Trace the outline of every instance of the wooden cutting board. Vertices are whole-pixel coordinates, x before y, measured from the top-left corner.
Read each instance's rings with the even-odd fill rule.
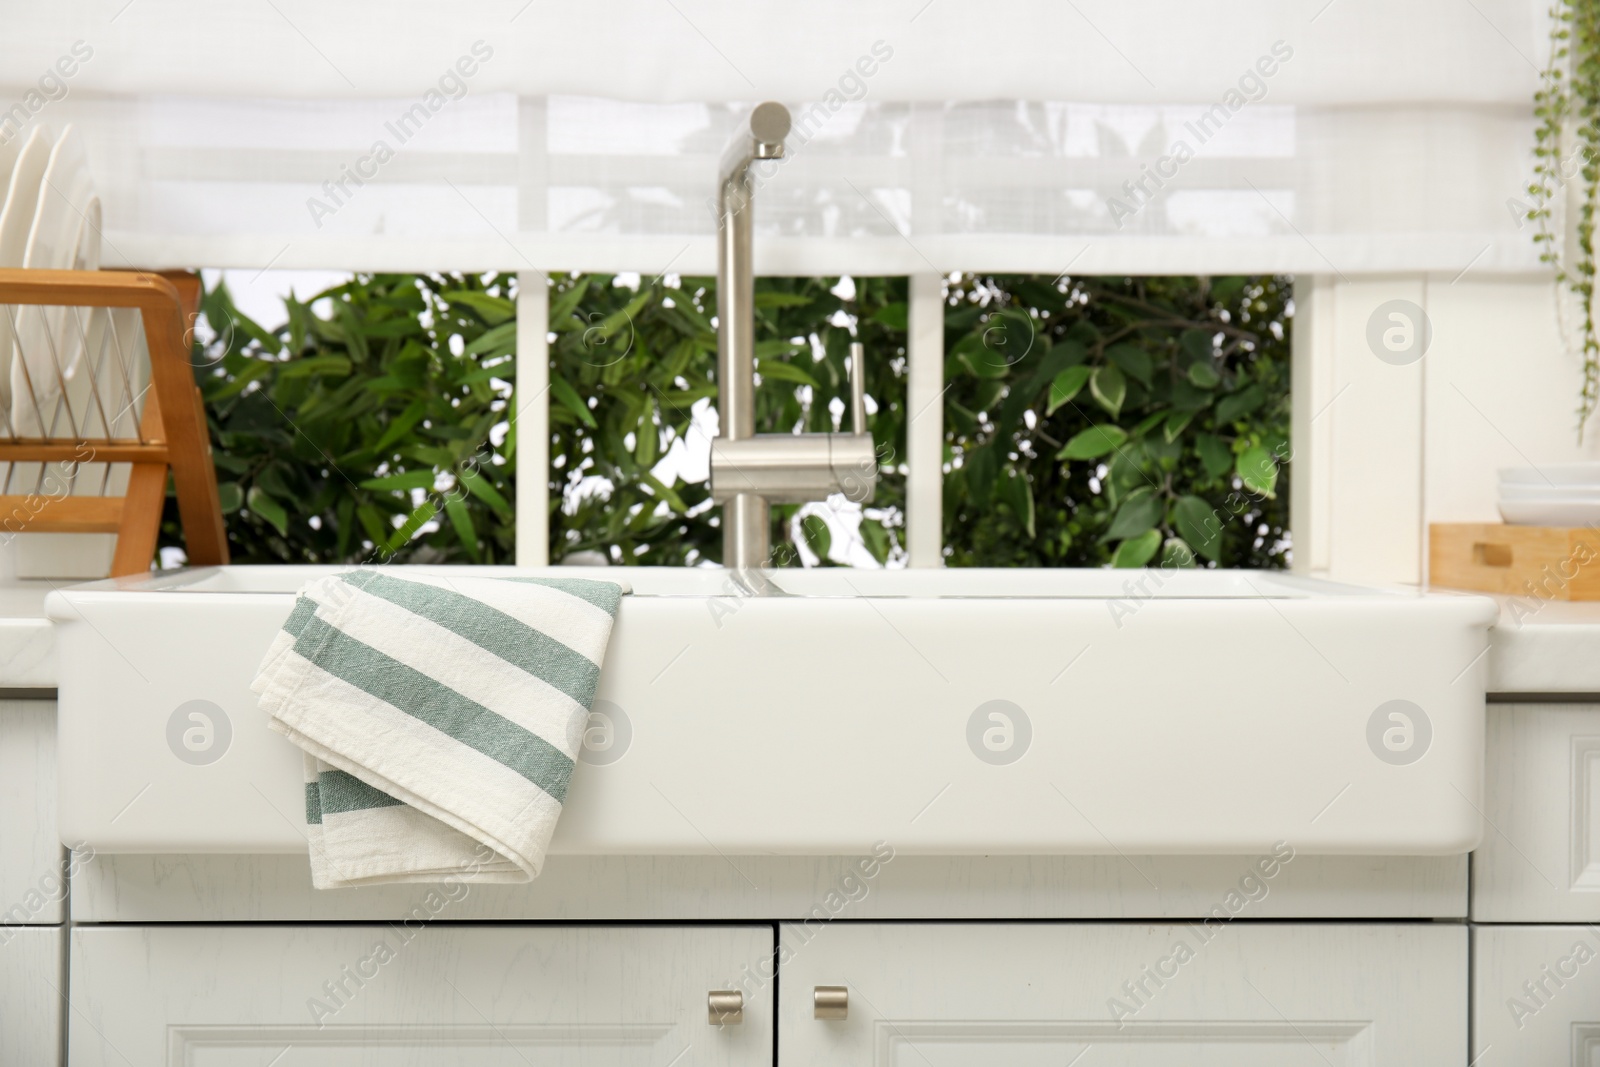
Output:
[[[1600,600],[1600,530],[1587,527],[1547,527],[1501,524],[1430,524],[1429,580],[1432,586],[1520,596],[1573,601]]]

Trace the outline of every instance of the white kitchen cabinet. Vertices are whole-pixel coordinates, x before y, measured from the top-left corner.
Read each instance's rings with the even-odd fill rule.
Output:
[[[1118,1067],[1459,1067],[1466,1062],[1468,963],[1466,927],[1440,924],[1302,925],[1235,923],[1205,928],[1195,924],[791,924],[781,927],[780,1052],[781,1067],[982,1067],[998,1063],[1013,1067]],[[815,1018],[815,992],[820,985],[847,989],[846,1019]]]
[[[1473,1062],[1488,1067],[1505,1064],[1521,1067],[1600,1067],[1600,928],[1592,926],[1485,926],[1474,928],[1474,976],[1473,987],[1474,1039]]]
[[[734,988],[742,975],[770,968],[774,937],[770,926],[676,927],[372,926],[226,927],[81,927],[73,930],[69,1063],[74,1067],[172,1064],[198,1067],[468,1065],[475,1067],[606,1067],[769,1066],[773,1060],[771,986],[749,985],[741,1023],[717,1026],[708,1021],[707,992]]]
[[[7,1067],[50,1067],[60,1062],[61,1024],[67,986],[62,970],[62,928],[44,926],[0,927],[0,1065]]]
[[[1489,705],[1485,808],[1486,829],[1482,844],[1473,856],[1473,920],[1481,922],[1600,922],[1600,704],[1519,703]]]
[[[54,701],[0,699],[0,924],[52,924],[62,922],[62,903],[66,896],[66,884],[62,877],[64,853],[56,827],[56,709]]]

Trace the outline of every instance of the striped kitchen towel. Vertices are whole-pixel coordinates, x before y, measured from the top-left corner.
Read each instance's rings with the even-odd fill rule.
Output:
[[[316,579],[302,588],[288,621],[272,643],[253,684],[271,725],[306,753],[306,817],[314,886],[320,889],[391,882],[437,882],[449,877],[478,882],[527,882],[538,875],[567,791],[613,622],[626,587],[614,582],[577,579],[398,574],[396,569],[362,569]]]

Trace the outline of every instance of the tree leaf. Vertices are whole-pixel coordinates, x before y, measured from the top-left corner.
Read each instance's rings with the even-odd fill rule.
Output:
[[[432,490],[437,477],[432,469],[422,469],[401,472],[389,475],[362,480],[359,484],[360,488],[381,491],[408,491],[414,489]]]
[[[571,411],[586,425],[591,428],[598,428],[598,424],[587,406],[568,382],[562,377],[552,375],[550,382],[551,391],[564,407]]]
[[[999,455],[994,445],[990,444],[975,448],[968,456],[965,464],[967,489],[969,497],[979,508],[987,506],[997,481],[1001,465]]]
[[[259,487],[252,486],[247,495],[247,503],[248,509],[272,525],[282,537],[288,535],[288,517],[286,509]]]
[[[389,537],[383,546],[387,552],[392,553],[404,546],[415,536],[419,529],[437,514],[438,508],[433,499],[425,499]]]
[[[218,487],[219,509],[225,516],[238,511],[244,506],[244,495],[237,482],[221,482]]]
[[[654,397],[646,397],[644,406],[635,428],[636,441],[635,458],[640,466],[647,469],[655,465],[659,454],[660,430],[655,423],[654,417],[656,408]]]
[[[1191,361],[1210,361],[1213,354],[1213,332],[1192,328],[1182,331],[1179,337],[1180,347]]]
[[[1136,440],[1142,439],[1152,429],[1163,421],[1168,415],[1164,412],[1158,411],[1149,415],[1138,423],[1131,432],[1131,437]]]
[[[1278,477],[1278,465],[1271,453],[1263,446],[1253,446],[1240,455],[1236,463],[1236,472],[1247,489],[1261,496],[1273,498]]]
[[[476,470],[469,468],[462,468],[456,476],[468,493],[482,500],[498,515],[504,520],[511,522],[514,518],[514,510],[509,502],[488,479]]]
[[[452,495],[445,500],[445,510],[460,543],[470,558],[475,562],[481,561],[477,532],[469,510],[459,497]]]
[[[1155,527],[1162,516],[1162,501],[1152,488],[1144,486],[1132,491],[1124,498],[1102,540],[1107,541],[1125,540],[1139,536]]]
[[[1002,379],[1009,373],[1010,364],[1000,355],[985,345],[983,333],[973,333],[965,336],[954,345],[947,363],[947,378],[952,377],[958,371],[979,379]]]
[[[1186,493],[1178,499],[1173,509],[1173,524],[1186,543],[1206,558],[1216,561],[1220,558],[1222,521],[1220,510],[1214,508],[1202,498]]]
[[[873,315],[872,319],[894,332],[905,332],[908,328],[908,308],[906,302],[902,301],[881,305]]]
[[[343,377],[348,375],[351,369],[351,360],[340,356],[327,355],[296,359],[285,362],[277,370],[277,378],[286,379],[316,375],[324,375],[334,377]]]
[[[1120,369],[1114,364],[1107,364],[1095,369],[1091,376],[1090,383],[1091,393],[1099,404],[1114,418],[1119,416],[1126,394],[1126,380]]]
[[[489,326],[496,326],[509,320],[515,313],[515,305],[511,300],[480,291],[460,289],[445,290],[439,294],[442,299],[451,304],[461,304],[476,311]]]
[[[1036,537],[1035,520],[1035,507],[1031,484],[1026,474],[1021,472],[1015,472],[1002,478],[1002,489],[1004,500],[1030,538]]]
[[[1162,544],[1160,531],[1152,529],[1132,539],[1119,544],[1112,557],[1112,566],[1118,568],[1137,568],[1145,566],[1154,556]]]
[[[828,561],[831,549],[831,533],[826,521],[820,515],[810,514],[801,519],[802,535],[808,545],[821,561]]]
[[[1175,411],[1167,414],[1163,434],[1164,440],[1170,444],[1176,442],[1183,432],[1193,420],[1195,413],[1191,411]]]
[[[1233,454],[1220,438],[1210,433],[1197,435],[1194,446],[1209,477],[1219,478],[1233,467]]]
[[[818,381],[798,365],[775,358],[757,360],[756,370],[763,380],[785,381],[820,388]]]
[[[487,353],[500,354],[507,354],[515,350],[516,334],[516,322],[505,322],[486,332],[463,348],[463,355],[470,357]]]
[[[1117,344],[1106,349],[1106,356],[1113,361],[1126,376],[1135,379],[1147,388],[1151,387],[1154,365],[1151,356],[1141,347],[1130,344]]]
[[[1091,368],[1081,365],[1066,368],[1057,375],[1051,385],[1046,413],[1047,417],[1054,414],[1058,408],[1069,402],[1080,392],[1091,376]]]
[[[812,297],[802,294],[788,292],[762,291],[754,294],[754,307],[761,308],[785,309],[809,306],[813,301]]]
[[[1092,427],[1073,436],[1057,454],[1056,459],[1073,460],[1084,460],[1097,458],[1113,451],[1128,440],[1128,434],[1119,427],[1112,425]]]
[[[1160,566],[1164,569],[1190,569],[1196,567],[1197,563],[1195,553],[1182,538],[1169,538],[1163,543]]]
[[[1217,403],[1216,418],[1219,424],[1230,424],[1260,407],[1265,401],[1265,394],[1260,384],[1254,384],[1237,393],[1224,397]]]
[[[1189,366],[1187,373],[1188,380],[1198,388],[1210,390],[1215,388],[1221,381],[1221,377],[1209,361],[1205,362],[1196,361]]]

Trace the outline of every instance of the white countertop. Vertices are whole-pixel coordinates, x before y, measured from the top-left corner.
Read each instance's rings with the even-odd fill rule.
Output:
[[[1488,690],[1492,693],[1600,693],[1600,602],[1538,601],[1532,598],[1495,597],[1501,604],[1501,619],[1491,633]]]
[[[1501,619],[1492,632],[1488,660],[1488,690],[1493,693],[1600,693],[1600,602],[1577,603],[1494,597],[1501,605]],[[9,579],[0,582],[0,690],[56,687],[55,641],[52,624],[44,617],[43,599],[52,589],[76,583]]]
[[[15,689],[54,688],[57,682],[54,626],[44,617],[43,600],[52,589],[73,583],[18,579],[0,580],[0,690]]]

